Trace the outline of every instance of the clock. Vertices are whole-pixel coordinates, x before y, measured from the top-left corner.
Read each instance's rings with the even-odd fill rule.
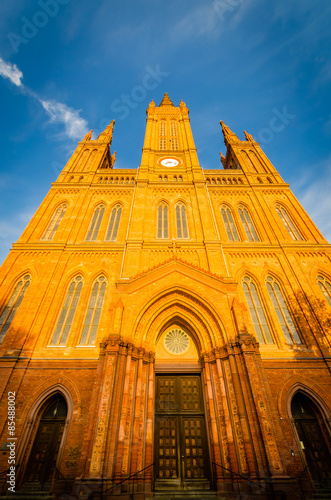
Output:
[[[177,159],[171,158],[165,158],[160,161],[160,162],[162,166],[169,167],[175,167],[179,165],[179,161]]]

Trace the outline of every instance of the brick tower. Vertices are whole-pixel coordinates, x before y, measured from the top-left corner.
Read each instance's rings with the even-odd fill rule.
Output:
[[[331,248],[250,133],[242,141],[221,121],[227,156],[220,155],[223,168],[201,169],[190,126],[189,112],[183,100],[176,107],[166,93],[159,106],[149,103],[141,164],[138,169],[116,169],[115,152],[111,152],[114,121],[95,140],[87,133],[0,269],[0,334],[2,465],[2,495],[9,491],[6,476],[11,451],[8,430],[8,393],[16,398],[15,489],[27,497],[52,491],[54,497],[93,498],[146,498],[199,497],[236,499],[239,493],[251,498],[270,498],[272,492],[292,498],[308,498],[313,488],[331,488],[330,443],[331,399],[330,348],[331,302]]]

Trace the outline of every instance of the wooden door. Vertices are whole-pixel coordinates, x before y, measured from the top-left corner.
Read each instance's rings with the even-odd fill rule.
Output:
[[[304,452],[307,463],[314,480],[322,485],[326,485],[331,479],[331,456],[322,433],[317,419],[295,419],[295,423],[300,440],[301,446]]]
[[[204,413],[201,389],[200,375],[159,375],[156,379],[156,422],[155,445],[155,489],[178,488],[209,489],[209,458],[207,445]]]
[[[48,489],[50,485],[55,468],[64,428],[67,411],[67,406],[62,396],[58,396],[54,402],[54,398],[48,403],[40,421],[36,435],[25,471],[23,483],[34,483],[38,489]]]
[[[322,487],[331,485],[331,455],[328,443],[322,431],[323,421],[321,414],[317,406],[309,397],[302,393],[298,392],[293,398],[291,405],[292,414],[303,452],[313,480]]]

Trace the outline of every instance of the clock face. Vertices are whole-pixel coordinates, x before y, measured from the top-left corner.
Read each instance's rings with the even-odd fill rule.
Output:
[[[160,162],[162,166],[169,167],[175,167],[179,165],[179,161],[173,158],[165,158],[160,161]]]

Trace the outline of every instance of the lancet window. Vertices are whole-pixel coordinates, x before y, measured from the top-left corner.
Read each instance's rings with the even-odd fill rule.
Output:
[[[1,344],[20,305],[29,286],[31,282],[31,277],[29,274],[25,274],[17,283],[6,306],[5,307],[0,317],[0,344]]]
[[[298,231],[284,207],[280,205],[276,205],[276,211],[278,214],[286,229],[294,241],[298,240],[302,240],[302,238]]]
[[[318,275],[317,278],[317,282],[324,295],[330,306],[331,306],[331,285],[330,281],[326,279],[323,275]]]
[[[178,202],[175,208],[176,216],[177,239],[178,238],[188,238],[188,229],[187,224],[186,209],[185,205],[181,202]]]
[[[96,207],[94,211],[93,215],[88,232],[86,237],[86,241],[94,241],[97,239],[100,227],[105,210],[105,205],[101,204]]]
[[[169,237],[169,230],[168,205],[163,202],[158,205],[157,214],[157,238],[161,238],[160,239]]]
[[[233,216],[231,211],[230,208],[225,205],[222,205],[221,210],[222,217],[225,228],[229,241],[239,241],[239,238],[237,230],[235,223],[233,219]]]
[[[52,240],[54,235],[56,232],[68,207],[67,203],[62,203],[56,210],[53,214],[53,215],[49,224],[44,234],[42,239],[45,240]]]
[[[266,279],[266,283],[267,289],[278,319],[282,329],[282,331],[286,340],[288,344],[301,344],[301,340],[298,333],[290,313],[282,292],[280,286],[274,278],[269,275]]]
[[[159,123],[159,149],[162,150],[166,150],[167,148],[167,125],[166,120],[160,120]]]
[[[105,240],[108,241],[116,241],[122,212],[122,207],[120,204],[116,204],[112,210],[108,227]]]
[[[245,231],[247,237],[249,241],[259,241],[259,238],[256,231],[247,208],[243,206],[239,206],[238,210],[241,221]]]
[[[65,346],[67,341],[77,308],[83,285],[83,277],[79,275],[73,279],[68,288],[67,293],[55,330],[50,346]]]
[[[255,284],[249,276],[245,276],[243,279],[242,284],[244,290],[245,296],[251,317],[257,338],[260,344],[274,344],[271,334],[267,321],[263,307]]]
[[[179,148],[178,134],[178,130],[177,121],[175,120],[170,120],[170,136],[171,150],[176,150],[176,152]]]
[[[101,276],[94,282],[88,308],[85,319],[82,333],[80,343],[79,345],[94,345],[95,343],[100,320],[104,299],[107,285],[107,281],[105,276]]]

